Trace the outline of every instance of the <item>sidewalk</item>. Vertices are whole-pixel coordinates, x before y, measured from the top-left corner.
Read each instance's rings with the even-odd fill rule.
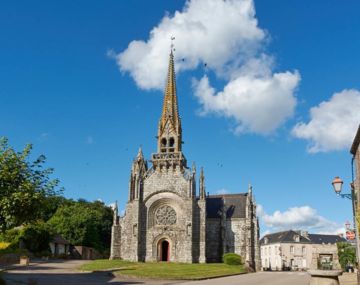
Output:
[[[340,283],[342,285],[357,285],[356,278],[356,273],[343,273],[343,275],[339,277]]]

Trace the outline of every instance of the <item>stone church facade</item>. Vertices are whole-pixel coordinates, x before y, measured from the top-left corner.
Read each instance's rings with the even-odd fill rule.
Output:
[[[199,184],[197,188],[196,169],[194,164],[190,169],[182,150],[182,131],[178,108],[173,54],[171,51],[161,118],[159,122],[157,141],[157,152],[151,155],[151,168],[145,159],[141,148],[133,162],[129,181],[128,200],[124,217],[118,217],[117,205],[114,211],[114,223],[112,228],[111,259],[121,258],[125,260],[136,261],[164,261],[194,263],[215,262],[220,262],[223,254],[229,252],[240,254],[249,266],[256,270],[260,268],[259,229],[258,220],[256,214],[256,206],[250,186],[246,193],[223,195],[208,195],[205,191],[205,176],[201,167],[199,178]]]

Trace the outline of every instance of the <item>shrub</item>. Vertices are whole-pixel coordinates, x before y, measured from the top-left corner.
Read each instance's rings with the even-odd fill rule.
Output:
[[[19,227],[11,229],[4,231],[6,232],[1,233],[0,238],[0,239],[2,242],[6,242],[11,243],[11,245],[20,243],[19,242],[19,239],[21,235],[21,230],[22,232],[23,227]]]
[[[225,264],[232,265],[239,265],[243,264],[241,256],[237,254],[233,253],[227,253],[223,255],[223,261]]]
[[[8,248],[10,245],[10,243],[8,242],[0,242],[0,250],[2,250]]]
[[[52,238],[52,234],[47,225],[41,222],[25,226],[20,228],[16,228],[8,230],[1,234],[0,239],[3,243],[0,242],[0,249],[0,253],[10,253],[17,252],[25,247],[27,249],[31,252],[34,253],[49,251],[49,243]],[[6,248],[2,248],[1,244],[8,244]]]
[[[24,230],[20,239],[24,242],[26,248],[30,251],[34,253],[42,252],[50,250],[49,249],[49,243],[51,240],[52,236],[49,230],[46,225],[46,224],[41,223],[37,223],[37,224],[27,226]]]

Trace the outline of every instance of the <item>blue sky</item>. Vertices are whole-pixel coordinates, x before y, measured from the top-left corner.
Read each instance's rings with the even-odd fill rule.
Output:
[[[174,37],[179,105],[183,128],[184,152],[190,164],[194,161],[205,170],[207,191],[233,193],[246,191],[250,182],[261,210],[262,233],[288,228],[307,228],[314,232],[335,232],[351,217],[351,202],[336,197],[332,191],[331,180],[339,174],[345,182],[345,191],[351,179],[351,158],[349,148],[360,120],[360,57],[360,33],[359,2],[334,0],[304,1],[188,1],[178,1],[31,1],[1,1],[0,6],[0,134],[9,138],[11,144],[19,149],[29,142],[34,143],[34,155],[44,153],[65,189],[65,196],[71,198],[101,199],[108,204],[118,199],[121,209],[125,207],[131,162],[141,144],[146,158],[156,151],[156,136],[162,101],[162,89],[170,45],[170,35]]]

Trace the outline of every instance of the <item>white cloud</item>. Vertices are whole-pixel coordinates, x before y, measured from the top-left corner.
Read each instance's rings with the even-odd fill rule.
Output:
[[[299,123],[293,128],[292,133],[295,137],[308,140],[309,142],[308,151],[312,153],[346,149],[349,149],[354,138],[355,134],[360,122],[360,91],[353,89],[346,89],[338,93],[336,93],[327,101],[321,102],[318,106],[311,108],[310,113],[311,120],[307,123],[303,122]]]
[[[333,235],[342,235],[345,239],[346,235],[346,231],[344,227],[338,227],[340,228],[336,228],[331,230],[322,230],[316,233],[319,233],[317,234]]]
[[[209,79],[205,76],[199,82],[195,82],[195,94],[202,105],[204,114],[213,112],[226,117],[234,118],[237,122],[236,133],[252,132],[256,133],[265,134],[272,132],[280,126],[285,120],[293,115],[297,100],[294,95],[294,91],[300,79],[299,73],[284,72],[286,73],[276,73],[270,76],[259,78],[248,76],[241,76],[229,82],[225,87],[223,91],[217,93],[209,84]]]
[[[231,193],[227,190],[228,189],[222,188],[220,189],[219,189],[216,191],[214,192],[218,195],[222,195]]]
[[[296,103],[294,92],[300,80],[299,72],[286,72],[273,73],[274,58],[263,51],[269,38],[266,32],[258,26],[253,0],[188,0],[181,12],[177,11],[172,15],[165,15],[158,25],[152,29],[147,41],[137,40],[130,42],[126,50],[118,54],[109,50],[108,55],[116,60],[122,72],[128,72],[133,78],[138,86],[143,89],[162,89],[165,82],[168,60],[167,55],[170,49],[170,36],[176,36],[175,64],[177,71],[193,70],[206,63],[206,68],[215,73],[217,79],[225,80],[224,91],[217,94],[210,86],[209,80],[206,76],[199,81],[194,81],[194,91],[202,106],[202,114],[214,113],[234,119],[237,124],[235,133],[251,132],[267,134],[273,131],[293,114]]]
[[[295,230],[307,230],[313,233],[336,233],[343,232],[342,225],[335,222],[329,220],[322,216],[318,214],[316,210],[308,206],[292,207],[287,210],[283,212],[277,210],[272,214],[268,215],[260,204],[258,207],[258,214],[261,220],[266,226],[267,228],[272,230],[273,232],[277,231],[288,230],[292,229]]]
[[[176,69],[181,70],[195,69],[201,62],[206,63],[208,67],[220,73],[225,73],[229,69],[255,54],[265,37],[265,33],[258,25],[252,0],[228,0],[224,1],[204,0],[187,1],[182,11],[176,11],[174,15],[166,15],[157,26],[151,30],[149,38],[146,42],[138,40],[131,42],[126,50],[116,56],[121,71],[129,72],[136,82],[138,86],[144,89],[162,88],[166,77],[168,59],[165,55],[169,53],[171,36],[176,36]]]

